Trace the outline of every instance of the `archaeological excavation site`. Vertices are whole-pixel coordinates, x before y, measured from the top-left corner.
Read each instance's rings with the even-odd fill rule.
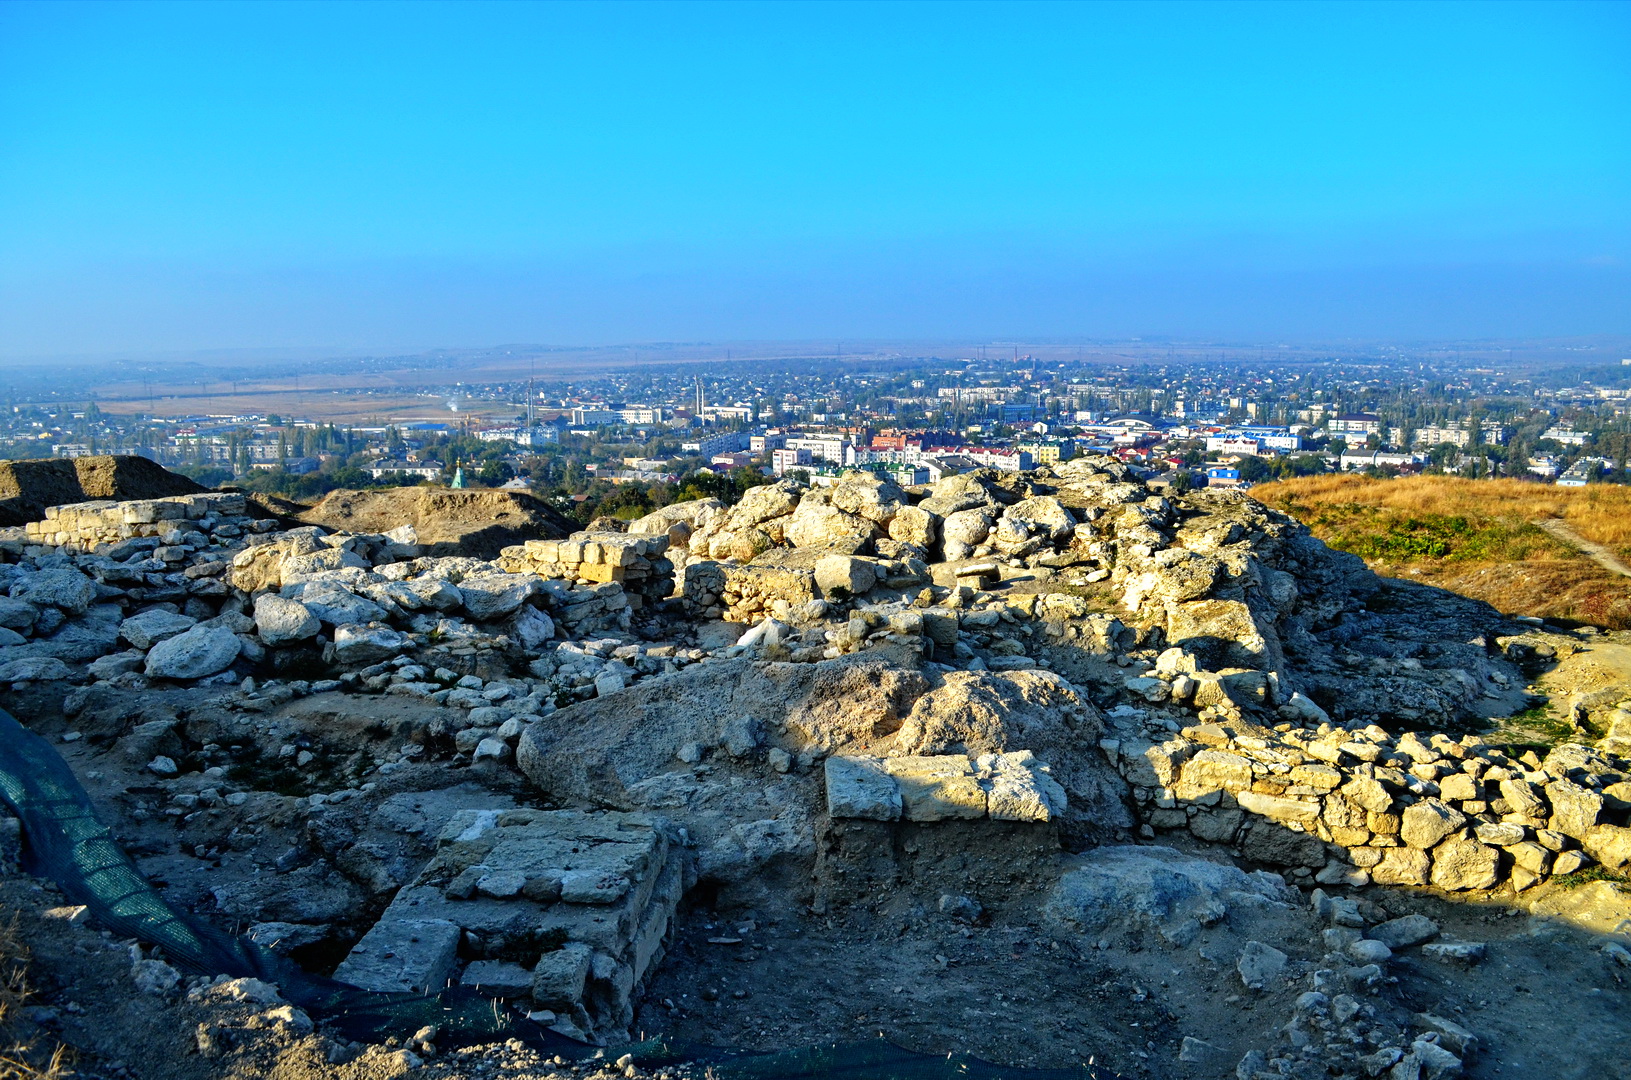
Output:
[[[1088,457],[1017,474],[980,469],[909,490],[860,471],[817,487],[786,480],[583,528],[505,493],[402,488],[303,508],[200,487],[132,459],[84,459],[82,483],[15,465],[0,533],[0,975],[0,1077],[211,1078],[991,1078],[1206,1080],[1628,1077],[1631,1071],[1631,633],[1541,620],[1373,571],[1240,491],[1158,492],[1112,458]],[[1563,734],[1541,740],[1522,725],[1548,709]]]

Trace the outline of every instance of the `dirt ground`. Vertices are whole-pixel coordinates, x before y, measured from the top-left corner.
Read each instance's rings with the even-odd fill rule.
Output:
[[[793,860],[749,892],[694,891],[682,910],[676,939],[639,1001],[635,1033],[758,1052],[881,1037],[926,1054],[968,1053],[1006,1066],[1065,1067],[1088,1062],[1150,1080],[1212,1080],[1230,1075],[1245,1052],[1275,1046],[1325,956],[1319,927],[1301,906],[1270,920],[1238,911],[1182,948],[1137,927],[1103,935],[1072,933],[1044,916],[1045,894],[1059,865],[1018,844],[985,848],[951,836],[972,892],[990,905],[977,916],[941,907],[957,883],[944,866],[866,895],[823,904],[819,868]],[[291,1080],[382,1080],[401,1075],[434,1078],[624,1075],[597,1063],[569,1071],[516,1044],[404,1058],[389,1044],[364,1052],[318,1032],[304,1036],[256,1026],[244,1008],[153,997],[132,991],[130,946],[86,924],[40,914],[65,902],[46,885],[15,875],[0,879],[0,912],[18,914],[33,958],[25,1036],[76,1047],[79,1076],[150,1080],[269,1077]],[[1420,912],[1440,923],[1444,939],[1486,942],[1487,957],[1473,968],[1446,966],[1411,948],[1397,952],[1368,1006],[1402,1023],[1418,1012],[1447,1017],[1475,1032],[1483,1049],[1468,1062],[1472,1079],[1631,1077],[1631,969],[1615,959],[1606,938],[1532,917],[1511,897],[1475,901],[1372,886],[1344,893],[1377,907],[1379,918]],[[214,890],[261,879],[283,859],[306,860],[325,838],[295,819],[260,813],[247,822],[219,809],[188,818],[163,813],[143,772],[147,751],[55,713],[44,690],[0,693],[0,703],[56,742],[138,864],[169,897],[226,930],[242,929],[213,902]],[[317,695],[259,717],[241,743],[222,740],[219,763],[271,786],[293,782],[276,765],[281,744],[311,746],[333,768],[301,778],[290,794],[340,786],[353,757],[389,754],[427,709],[405,698]],[[405,762],[397,788],[526,802],[530,792],[517,776]],[[201,732],[214,723],[209,689],[137,695],[132,721],[178,716]],[[1234,966],[1246,940],[1267,941],[1291,956],[1288,978],[1262,991],[1246,991]],[[333,920],[345,933],[300,959],[325,971],[384,904],[383,892]],[[199,1052],[199,1024],[234,1032],[231,1050],[210,1058]],[[1216,1052],[1185,1061],[1185,1038],[1206,1040]]]

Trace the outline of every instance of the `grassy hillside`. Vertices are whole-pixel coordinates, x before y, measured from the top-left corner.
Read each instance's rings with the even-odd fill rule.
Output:
[[[1577,533],[1631,561],[1631,488],[1601,485],[1570,489],[1506,479],[1479,480],[1434,476],[1389,480],[1323,475],[1260,485],[1250,492],[1259,501],[1297,517],[1331,546],[1362,556],[1378,573],[1427,582],[1487,601],[1502,611],[1577,620],[1611,628],[1631,627],[1631,579],[1615,575],[1537,527],[1536,522],[1558,517]]]

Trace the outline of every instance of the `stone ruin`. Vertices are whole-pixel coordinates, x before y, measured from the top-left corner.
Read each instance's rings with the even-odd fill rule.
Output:
[[[784,482],[754,488],[733,508],[708,499],[664,508],[619,532],[602,529],[505,548],[496,560],[424,554],[411,527],[371,535],[287,526],[229,494],[69,505],[0,539],[0,685],[50,713],[74,768],[130,787],[129,822],[227,862],[229,845],[194,831],[215,820],[291,838],[249,880],[218,885],[199,910],[242,923],[282,950],[345,942],[336,978],[375,990],[471,986],[575,1038],[614,1043],[634,1033],[641,995],[661,966],[691,891],[755,897],[778,881],[822,917],[920,893],[964,914],[1018,904],[1101,941],[1114,920],[1145,919],[1175,948],[1219,930],[1231,903],[1274,912],[1306,905],[1323,926],[1311,992],[1354,1000],[1383,993],[1387,949],[1417,947],[1352,896],[1382,885],[1559,905],[1556,878],[1631,865],[1631,767],[1619,743],[1576,740],[1540,754],[1492,745],[1476,729],[1529,703],[1526,683],[1543,655],[1590,636],[1540,627],[1456,597],[1382,580],[1290,519],[1234,493],[1153,494],[1118,461],[1090,458],[1017,476],[978,471],[911,493],[863,473],[821,490]],[[1452,1038],[1419,1027],[1386,1035],[1399,1061],[1431,1061]],[[1603,727],[1631,706],[1631,688],[1581,705],[1581,723]],[[1274,1075],[1295,1048],[1265,1046],[1240,1076]],[[1274,956],[1252,949],[1245,985],[1273,983]],[[1333,1076],[1369,1069],[1332,1042]],[[1204,850],[1256,869],[1229,871],[1180,849]],[[1181,878],[1172,904],[1151,897]],[[367,910],[356,938],[339,930]]]

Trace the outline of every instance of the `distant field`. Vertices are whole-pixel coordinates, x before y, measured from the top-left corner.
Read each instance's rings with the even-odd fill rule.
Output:
[[[1576,620],[1617,628],[1631,627],[1631,580],[1611,573],[1534,524],[1547,518],[1560,518],[1584,538],[1609,548],[1623,559],[1631,558],[1631,488],[1604,485],[1570,489],[1506,479],[1482,480],[1428,476],[1391,480],[1346,476],[1314,476],[1261,485],[1251,490],[1253,498],[1300,519],[1331,546],[1359,555],[1381,574],[1426,582],[1489,602],[1502,611]]]
[[[173,393],[147,399],[99,400],[99,406],[105,413],[129,415],[139,413],[167,416],[276,413],[285,416],[308,417],[315,421],[357,425],[428,420],[451,423],[463,416],[475,415],[485,420],[513,418],[517,409],[510,403],[486,400],[462,399],[457,414],[448,409],[445,398],[402,393],[362,393],[346,390],[304,389],[298,391],[274,389],[231,392],[224,387],[221,392]]]

